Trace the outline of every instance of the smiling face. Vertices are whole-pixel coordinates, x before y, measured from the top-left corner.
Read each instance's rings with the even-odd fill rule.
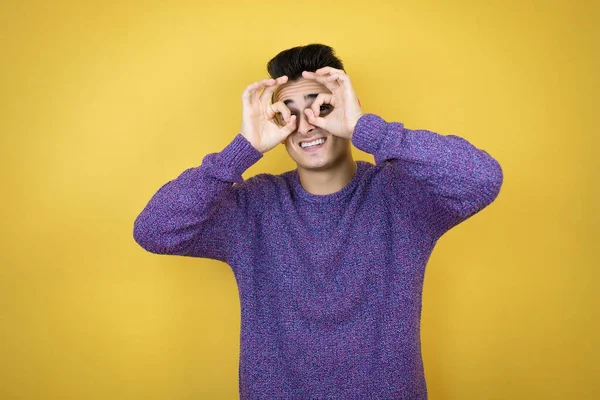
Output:
[[[284,142],[289,155],[296,163],[299,170],[324,171],[338,166],[352,158],[350,141],[333,135],[309,123],[304,111],[309,108],[316,97],[319,93],[332,93],[325,86],[312,80],[301,78],[284,84],[275,94],[273,101],[283,101],[290,110],[292,115],[296,115],[297,129],[288,136]],[[326,117],[333,108],[329,105],[322,105],[320,113],[320,117]]]

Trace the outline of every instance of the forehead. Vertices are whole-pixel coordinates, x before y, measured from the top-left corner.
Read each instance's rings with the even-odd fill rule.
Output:
[[[301,78],[297,80],[288,82],[283,85],[275,92],[273,102],[291,100],[297,101],[302,99],[309,94],[332,93],[329,89],[323,85],[313,80],[308,80],[304,78]]]

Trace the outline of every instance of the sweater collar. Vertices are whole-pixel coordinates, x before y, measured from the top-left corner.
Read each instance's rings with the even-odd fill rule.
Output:
[[[297,169],[291,172],[290,176],[291,178],[291,186],[294,193],[298,198],[312,202],[325,203],[338,201],[344,198],[354,191],[362,175],[370,163],[362,161],[356,161],[357,167],[355,175],[347,185],[339,191],[325,195],[318,195],[307,192],[301,185]]]

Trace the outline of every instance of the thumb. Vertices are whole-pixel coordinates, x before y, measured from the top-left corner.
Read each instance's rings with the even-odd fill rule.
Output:
[[[316,126],[325,130],[326,124],[325,118],[321,117],[315,117],[314,113],[312,109],[305,109],[304,111],[309,123],[314,126]]]
[[[289,121],[282,127],[281,127],[280,131],[283,136],[283,140],[293,132],[296,128],[296,117],[297,116],[293,115],[289,118]]]

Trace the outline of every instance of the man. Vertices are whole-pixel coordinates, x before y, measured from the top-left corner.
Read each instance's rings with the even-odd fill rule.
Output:
[[[374,114],[364,114],[347,73],[329,46],[311,45],[284,50],[267,64],[271,78],[249,85],[242,95],[243,111],[241,131],[222,152],[207,155],[199,167],[189,169],[157,191],[135,222],[134,235],[137,242],[149,252],[218,259],[231,265],[238,285],[241,307],[240,397],[248,399],[427,399],[420,344],[420,315],[425,266],[436,243],[445,232],[489,205],[498,195],[503,179],[501,167],[489,154],[457,136],[446,136],[423,130],[408,130],[400,123],[389,123]],[[282,142],[298,168],[280,175],[261,174],[243,182],[241,173]],[[351,144],[375,157],[376,165],[352,159]]]

